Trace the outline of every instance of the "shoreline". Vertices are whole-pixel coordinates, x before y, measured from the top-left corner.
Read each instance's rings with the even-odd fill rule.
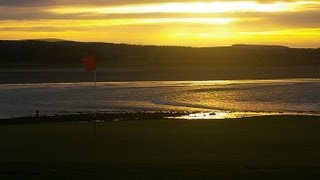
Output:
[[[246,119],[251,119],[269,117],[303,117],[320,118],[320,114],[316,113],[294,113],[256,112],[235,112],[222,116],[217,112],[197,112],[175,111],[170,112],[170,111],[159,112],[157,111],[147,111],[141,112],[119,112],[99,113],[96,115],[93,113],[64,114],[47,115],[35,116],[26,116],[10,118],[6,118],[0,119],[0,125],[7,125],[30,124],[50,123],[71,122],[88,122],[86,123],[95,122],[100,123],[107,122],[130,121],[153,120],[186,120],[184,121],[193,120],[215,120]]]
[[[21,117],[9,118],[0,119],[0,125],[21,124],[47,123],[62,122],[89,122],[94,120],[92,119],[96,119],[102,121],[113,121],[144,120],[148,119],[163,120],[165,119],[165,117],[174,115],[178,116],[187,114],[188,113],[180,112],[166,112],[168,113],[162,112],[114,112],[110,113],[98,113],[95,117],[95,113],[85,113],[58,115],[59,114],[53,115],[42,115],[38,117],[34,116],[25,116]]]

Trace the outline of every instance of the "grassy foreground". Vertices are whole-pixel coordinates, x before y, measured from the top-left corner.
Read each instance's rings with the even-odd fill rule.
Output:
[[[98,125],[97,135],[94,136],[92,124],[88,123],[74,123],[70,122],[58,123],[28,124],[4,125],[0,126],[0,179],[136,179],[275,179],[320,179],[320,117],[290,116],[270,116],[231,120],[197,120],[193,121],[179,120],[152,120],[107,122]]]

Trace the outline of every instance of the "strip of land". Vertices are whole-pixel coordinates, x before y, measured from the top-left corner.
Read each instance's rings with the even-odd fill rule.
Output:
[[[214,80],[228,80],[251,79],[273,79],[296,78],[320,78],[320,66],[284,67],[213,67],[183,67],[175,68],[166,67],[168,68],[160,67],[156,68],[146,67],[116,68],[98,68],[97,81],[104,82],[143,81],[191,81]],[[93,74],[84,72],[83,68],[71,68],[67,69],[63,68],[0,68],[0,84],[21,83],[55,83],[78,82],[92,82],[93,78]]]
[[[4,125],[25,124],[49,123],[66,122],[78,122],[109,121],[125,121],[148,120],[165,120],[169,117],[177,117],[189,114],[188,112],[177,111],[169,112],[171,111],[166,112],[148,111],[136,112],[121,112],[99,113],[95,114],[93,113],[85,113],[58,115],[48,115],[38,116],[34,115],[34,116],[23,117],[0,119],[0,125]]]

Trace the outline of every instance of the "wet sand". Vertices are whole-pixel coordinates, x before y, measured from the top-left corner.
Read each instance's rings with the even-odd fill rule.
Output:
[[[196,67],[161,67],[157,68],[151,67],[112,68],[98,68],[98,81],[104,82],[125,81],[154,81],[185,80],[222,80],[245,79],[265,79],[288,78],[320,78],[320,67],[314,66],[316,67],[200,67],[194,66]],[[93,77],[92,73],[85,73],[82,68],[71,68],[67,69],[55,68],[0,68],[0,84],[13,83],[43,83],[66,82],[88,82],[92,81]]]

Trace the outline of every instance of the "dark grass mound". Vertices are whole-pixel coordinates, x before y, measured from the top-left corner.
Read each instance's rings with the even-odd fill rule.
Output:
[[[320,132],[320,118],[308,116],[270,116],[227,120],[197,120],[193,121],[179,120],[161,120],[149,119],[137,121],[107,121],[98,125],[97,134],[93,134],[93,127],[91,123],[68,122],[54,123],[18,124],[4,126],[0,126],[0,179],[151,179],[320,179],[320,173]]]

